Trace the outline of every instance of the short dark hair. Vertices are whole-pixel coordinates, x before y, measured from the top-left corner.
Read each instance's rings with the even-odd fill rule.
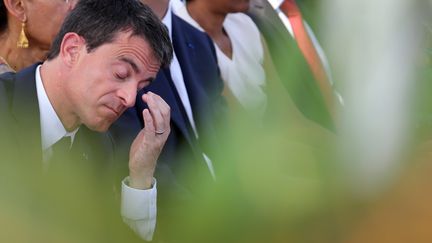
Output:
[[[141,37],[147,41],[153,51],[154,56],[160,63],[163,68],[170,64],[173,54],[172,46],[167,29],[152,11],[150,8],[143,4],[138,0],[80,0],[75,7],[65,19],[60,31],[55,38],[47,57],[49,61],[59,55],[61,43],[66,33],[73,32],[79,35],[85,39],[87,51],[90,52],[103,44],[110,43],[114,40],[117,34],[123,31],[131,31],[133,36],[137,36]]]
[[[6,30],[8,21],[7,20],[7,11],[3,0],[0,0],[0,33],[1,33]]]

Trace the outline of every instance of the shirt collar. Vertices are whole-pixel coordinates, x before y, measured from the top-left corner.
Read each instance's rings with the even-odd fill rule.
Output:
[[[284,0],[268,0],[268,1],[272,6],[274,9],[280,8],[279,7],[282,3]]]
[[[74,137],[79,128],[79,127],[71,132],[67,132],[62,123],[60,119],[56,113],[46,93],[42,80],[40,73],[41,64],[36,69],[35,77],[36,81],[36,87],[39,106],[40,116],[42,148],[43,151],[49,148],[63,137],[66,136],[70,136],[73,142]]]
[[[172,13],[171,0],[169,4],[168,3],[168,8],[165,15],[162,20],[162,23],[167,27],[169,34],[170,39],[172,40]]]

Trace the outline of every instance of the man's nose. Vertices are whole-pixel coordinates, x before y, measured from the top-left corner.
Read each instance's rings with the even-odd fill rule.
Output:
[[[123,88],[122,86],[122,88],[118,90],[118,95],[120,98],[122,102],[122,105],[129,108],[135,105],[135,103],[137,92],[137,85],[132,82],[129,83],[125,83]]]

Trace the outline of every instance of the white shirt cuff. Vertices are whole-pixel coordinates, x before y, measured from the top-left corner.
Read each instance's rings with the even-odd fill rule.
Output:
[[[155,230],[156,224],[156,216],[157,210],[156,201],[157,197],[156,180],[153,178],[152,188],[145,190],[136,189],[129,186],[129,177],[126,177],[122,182],[121,210],[121,214],[124,220],[129,226],[132,229],[144,240],[151,241]]]

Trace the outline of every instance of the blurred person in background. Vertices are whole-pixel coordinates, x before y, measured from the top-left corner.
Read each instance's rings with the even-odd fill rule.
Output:
[[[213,40],[215,46],[222,78],[225,84],[224,93],[230,108],[230,125],[244,118],[244,122],[257,124],[261,128],[265,126],[272,126],[275,122],[285,124],[285,129],[297,132],[298,138],[302,138],[309,143],[313,143],[320,148],[322,140],[333,139],[334,134],[327,127],[332,127],[330,120],[325,118],[325,114],[319,114],[318,119],[322,115],[324,120],[329,121],[326,126],[304,115],[298,108],[291,98],[291,93],[287,92],[277,74],[267,48],[266,43],[261,37],[259,30],[250,17],[243,13],[249,8],[249,1],[226,1],[220,0],[214,1],[193,0],[175,4],[174,12],[197,28],[208,33]],[[290,65],[286,70],[295,70],[294,74],[298,74],[297,65]],[[307,99],[307,93],[296,93],[297,96]]]
[[[228,104],[233,111],[241,111],[245,110],[255,115],[256,118],[262,119],[267,108],[266,81],[266,74],[264,69],[265,55],[259,31],[255,25],[249,17],[243,13],[249,8],[249,1],[210,1],[194,0],[192,1],[186,1],[184,5],[178,5],[175,11],[178,15],[197,28],[207,33],[212,39],[215,45],[218,63],[225,86],[224,95],[227,98]]]
[[[53,39],[58,32],[65,16],[74,6],[78,0],[2,0],[0,3],[0,73],[7,72],[17,72],[35,62],[44,60],[51,45]]]
[[[336,118],[335,114],[340,106],[344,104],[341,97],[333,88],[332,77],[328,61],[322,48],[309,25],[304,19],[301,11],[295,0],[251,0],[248,13],[253,19],[259,28],[268,45],[269,52],[275,66],[276,71],[293,100],[301,112],[308,118],[320,124],[325,127],[333,130],[335,124]]]
[[[171,108],[171,132],[160,155],[154,176],[158,179],[158,216],[155,240],[167,240],[170,236],[166,229],[174,227],[181,222],[172,220],[169,212],[182,210],[183,204],[188,204],[196,197],[197,189],[205,182],[213,183],[216,176],[214,166],[210,158],[215,149],[206,147],[207,142],[216,138],[216,126],[223,117],[224,102],[221,95],[223,86],[219,73],[215,51],[212,41],[208,36],[172,13],[171,0],[140,0],[151,8],[167,27],[174,50],[174,56],[170,66],[161,69],[152,83],[138,92],[136,105],[128,110],[113,124],[110,130],[113,135],[117,145],[123,148],[123,156],[128,156],[130,144],[142,128],[146,126],[142,116],[143,109],[148,109],[148,105],[139,98],[144,94],[150,92],[160,95]],[[138,233],[143,232],[137,229]]]
[[[227,100],[232,114],[245,114],[250,117],[249,121],[259,123],[265,120],[278,120],[272,115],[289,114],[290,119],[289,123],[312,128],[317,126],[303,115],[296,106],[289,95],[284,94],[284,89],[275,69],[271,58],[267,49],[266,42],[262,39],[261,34],[254,22],[245,13],[249,8],[249,1],[219,1],[191,0],[181,4],[177,4],[173,11],[197,28],[209,34],[214,43],[218,59],[218,63],[225,86],[223,93]],[[267,96],[268,92],[274,95]],[[297,94],[304,97],[304,94]]]
[[[169,65],[172,57],[172,49],[167,30],[149,8],[135,0],[81,0],[67,17],[54,41],[45,62],[32,65],[16,73],[10,72],[0,75],[0,127],[2,180],[8,180],[1,188],[1,195],[10,195],[2,200],[15,202],[13,208],[22,206],[19,211],[20,219],[39,215],[62,232],[76,231],[78,225],[86,225],[77,233],[102,234],[101,239],[116,241],[110,235],[117,231],[109,226],[117,225],[116,221],[99,211],[114,203],[106,197],[98,197],[107,193],[114,199],[111,184],[107,184],[105,178],[115,173],[115,145],[109,133],[105,133],[113,122],[129,107],[134,106],[137,91],[150,84],[161,67]],[[141,233],[147,240],[151,239],[154,230],[156,217],[156,182],[153,176],[158,156],[170,132],[170,108],[159,96],[150,92],[140,97],[149,107],[142,112],[147,127],[141,130],[130,147],[128,168],[123,177],[130,173],[121,183],[118,179],[114,184],[122,187],[121,202],[123,220],[134,229],[136,225],[143,224]],[[93,219],[93,215],[102,217],[102,232],[92,233],[99,225],[87,225],[87,219]],[[104,202],[95,206],[93,200]],[[81,181],[91,182],[82,185]]]

